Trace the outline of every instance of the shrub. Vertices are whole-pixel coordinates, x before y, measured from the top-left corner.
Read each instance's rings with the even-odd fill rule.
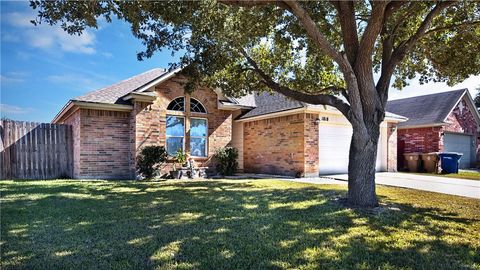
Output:
[[[158,175],[160,167],[166,161],[167,157],[167,152],[163,146],[147,146],[142,148],[137,158],[137,169],[140,174],[147,179],[150,179],[157,175]]]
[[[175,157],[175,161],[179,163],[181,165],[185,164],[187,159],[187,153],[184,153],[182,149],[178,149],[178,151],[176,153]]]
[[[224,147],[216,150],[214,156],[218,161],[217,168],[218,172],[222,175],[233,175],[236,171],[238,167],[237,156],[238,158],[238,151],[236,148],[232,147]]]

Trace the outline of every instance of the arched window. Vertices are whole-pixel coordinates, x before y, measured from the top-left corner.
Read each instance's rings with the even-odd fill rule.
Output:
[[[197,100],[193,98],[191,98],[190,101],[190,111],[196,113],[207,113],[207,112],[204,106]]]
[[[169,111],[183,112],[167,114],[166,119],[166,150],[170,156],[174,156],[179,151],[184,151],[187,146],[192,157],[208,157],[208,119],[196,115],[196,117],[190,115],[190,113],[208,114],[205,108],[198,100],[190,97],[190,112],[185,112],[186,103],[188,100],[184,97],[177,97],[168,104],[167,109]]]
[[[167,110],[176,111],[185,111],[185,98],[183,97],[179,97],[170,102],[171,103],[167,106]]]

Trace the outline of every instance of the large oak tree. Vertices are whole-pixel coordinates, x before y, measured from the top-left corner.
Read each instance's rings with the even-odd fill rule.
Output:
[[[228,95],[236,97],[255,91],[273,91],[306,103],[330,105],[339,110],[348,120],[353,128],[349,159],[348,199],[353,204],[366,207],[378,205],[375,190],[375,166],[380,124],[384,119],[389,87],[393,84],[400,89],[409,80],[418,76],[422,82],[443,80],[452,85],[480,72],[480,7],[478,2],[462,1],[304,1],[247,0],[243,1],[204,1],[120,2],[115,1],[85,2],[31,2],[31,6],[39,12],[35,23],[59,24],[71,34],[79,34],[87,27],[97,27],[98,20],[102,17],[110,22],[115,17],[130,23],[133,34],[144,42],[146,50],[138,54],[139,59],[152,56],[157,50],[168,49],[182,54],[179,63],[172,63],[172,67],[184,66],[183,72],[191,79],[186,85],[187,91],[194,91],[195,87],[202,84],[220,88]]]

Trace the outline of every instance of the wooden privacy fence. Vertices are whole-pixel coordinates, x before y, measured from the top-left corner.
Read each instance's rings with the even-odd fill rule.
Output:
[[[2,119],[0,128],[1,142],[0,148],[1,152],[0,159],[0,179],[46,179],[66,177],[71,177],[73,170],[73,149],[72,128],[68,125],[51,124],[3,120]]]

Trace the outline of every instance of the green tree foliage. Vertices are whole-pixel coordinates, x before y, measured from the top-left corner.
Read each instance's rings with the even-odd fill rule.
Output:
[[[160,168],[165,162],[167,158],[167,152],[163,146],[144,146],[137,157],[137,169],[140,174],[147,179],[150,179],[155,176],[160,172]]]
[[[237,157],[238,159],[238,151],[236,148],[227,146],[228,147],[223,147],[216,150],[214,156],[217,160],[218,161],[217,168],[218,172],[222,175],[226,176],[235,174],[237,170],[238,166]]]
[[[376,151],[379,135],[379,125],[384,119],[389,87],[393,85],[400,88],[419,74],[421,83],[432,81],[453,85],[471,76],[480,74],[480,3],[472,1],[290,1],[260,0],[232,1],[228,0],[203,0],[194,2],[182,1],[140,2],[105,1],[73,2],[68,1],[50,2],[31,1],[31,6],[39,12],[35,23],[59,24],[71,34],[79,34],[87,27],[97,27],[98,19],[103,17],[108,23],[115,17],[130,23],[133,35],[142,40],[146,49],[137,55],[139,59],[152,56],[157,50],[168,49],[182,54],[179,62],[172,64],[171,68],[183,67],[182,73],[190,79],[185,88],[190,92],[200,85],[221,88],[227,96],[237,97],[257,91],[274,91],[303,102],[334,106],[352,123],[353,131],[349,167],[349,199],[353,204],[370,206],[377,205],[374,180]]]

